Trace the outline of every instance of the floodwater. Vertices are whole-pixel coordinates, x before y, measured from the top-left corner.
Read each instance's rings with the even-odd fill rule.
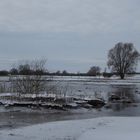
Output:
[[[106,103],[108,101],[108,97],[112,94],[116,94],[116,95],[128,97],[128,98],[133,100],[134,102],[131,104],[126,104],[116,103],[112,104],[110,108],[102,107],[104,108],[98,109],[85,109],[87,108],[72,109],[65,111],[59,110],[55,110],[40,108],[32,108],[18,107],[14,107],[6,108],[2,106],[0,108],[0,129],[11,129],[40,123],[44,123],[54,121],[68,120],[77,119],[84,119],[97,117],[106,116],[140,116],[140,86],[139,81],[133,83],[125,84],[127,83],[118,84],[117,85],[115,81],[112,83],[107,83],[106,81],[102,82],[88,81],[77,81],[64,81],[59,83],[60,89],[64,89],[67,95],[68,96],[79,97],[83,97],[84,98],[88,97],[93,98],[91,97],[99,96],[105,99]],[[62,87],[66,87],[67,84],[67,88],[65,89]]]

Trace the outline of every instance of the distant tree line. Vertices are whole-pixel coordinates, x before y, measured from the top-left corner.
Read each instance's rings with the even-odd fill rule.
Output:
[[[52,72],[41,70],[35,70],[31,68],[29,68],[31,67],[27,64],[23,65],[19,65],[19,67],[17,68],[13,68],[8,71],[6,70],[1,70],[0,72],[0,76],[16,75],[46,75],[61,76],[94,76],[101,75],[100,68],[96,66],[94,66],[91,68],[90,69],[87,73],[83,73],[79,72],[75,73],[69,72],[65,70],[61,71]]]
[[[22,68],[22,71],[17,70],[19,69],[13,68],[9,71],[5,70],[0,70],[0,76],[4,76],[15,75],[37,75],[35,74],[39,75],[43,75],[58,76],[100,76],[102,75],[104,77],[110,77],[114,75],[118,75],[119,77],[119,74],[114,72],[99,72],[101,73],[97,72],[99,73],[95,72],[92,72],[91,69],[86,73],[79,73],[81,72],[75,73],[67,72],[66,70],[61,72],[62,71],[51,72],[37,71],[24,69],[24,71]],[[137,72],[133,72],[129,73],[126,73],[130,75],[136,74],[140,74],[139,72],[135,73]]]

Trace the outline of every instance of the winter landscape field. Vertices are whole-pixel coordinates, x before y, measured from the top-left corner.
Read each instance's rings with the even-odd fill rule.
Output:
[[[0,139],[5,140],[23,140],[27,139],[32,140],[34,139],[39,140],[88,140],[93,139],[97,140],[116,139],[136,139],[139,135],[139,127],[138,123],[140,122],[140,79],[139,75],[135,76],[127,77],[123,80],[120,80],[119,77],[106,78],[100,77],[79,77],[71,76],[67,77],[63,76],[54,77],[48,84],[57,86],[57,94],[44,92],[39,94],[38,97],[43,97],[48,98],[52,97],[58,99],[65,98],[65,102],[49,102],[49,108],[47,103],[47,105],[38,107],[31,104],[27,105],[32,101],[23,101],[11,98],[18,95],[15,93],[0,93],[0,100],[1,104],[0,109]],[[86,104],[90,101],[102,100],[105,104],[102,106],[96,106],[92,104]],[[9,77],[2,77],[0,82],[9,82]],[[36,97],[34,95],[25,94],[32,99]],[[122,97],[119,100],[118,97]]]
[[[0,0],[0,140],[139,140],[140,136],[140,43],[140,0]]]

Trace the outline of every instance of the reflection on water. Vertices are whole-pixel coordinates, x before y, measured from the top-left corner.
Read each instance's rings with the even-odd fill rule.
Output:
[[[112,92],[108,92],[108,96],[112,95],[113,94],[114,94],[122,98],[125,97],[123,98],[127,98],[133,100],[134,102],[138,99],[135,97],[137,97],[135,92],[136,88],[136,86],[132,85],[134,86],[113,86],[112,88]]]
[[[107,104],[109,104],[109,108],[113,110],[112,111],[116,112],[125,110],[126,108],[137,107],[137,104],[135,104],[140,102],[139,98],[139,94],[137,93],[136,92],[137,87],[134,85],[132,86],[113,86],[113,88],[112,92],[108,92],[108,100],[111,95],[115,95],[115,96],[120,98],[120,100],[118,101],[113,102],[109,103]],[[129,112],[132,113],[134,112]]]
[[[125,103],[111,103],[110,105],[110,109],[115,112],[121,111],[127,109],[125,108],[133,107],[137,107],[137,105],[135,104],[131,104],[127,103],[129,104]]]

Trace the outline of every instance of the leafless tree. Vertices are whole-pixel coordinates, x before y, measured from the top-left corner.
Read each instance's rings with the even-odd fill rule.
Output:
[[[36,94],[36,95],[43,91],[45,91],[46,83],[47,79],[46,79],[47,77],[42,75],[42,73],[46,71],[45,67],[46,61],[47,60],[42,59],[42,60],[26,61],[26,64],[24,65],[22,65],[23,68],[22,69],[24,69],[24,66],[25,66],[26,69],[26,66],[28,66],[32,72],[32,74],[23,75],[19,75],[15,76],[11,79],[13,88],[15,89],[13,90],[19,92],[17,93],[25,94],[27,93],[32,94]],[[20,64],[20,69],[21,71],[21,65]]]
[[[100,67],[96,66],[92,66],[94,67],[91,67],[87,74],[90,76],[94,76],[99,75],[101,70]]]
[[[131,43],[120,43],[116,44],[114,48],[110,49],[108,55],[108,63],[107,63],[109,68],[111,68],[112,72],[117,72],[115,73],[119,74],[120,78],[123,79],[124,79],[126,73],[128,73],[135,72],[136,68],[139,58],[140,55],[138,51],[135,49],[133,44]]]

